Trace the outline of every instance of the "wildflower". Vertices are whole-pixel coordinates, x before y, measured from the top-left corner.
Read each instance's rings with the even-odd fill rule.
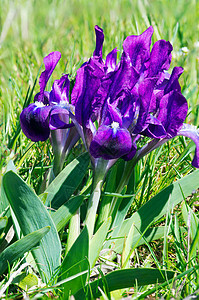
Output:
[[[34,99],[34,103],[31,104],[23,110],[20,116],[21,127],[25,135],[34,142],[47,140],[50,137],[55,157],[56,166],[54,166],[54,172],[56,176],[62,168],[64,162],[64,158],[80,137],[74,125],[69,123],[69,114],[65,107],[69,106],[69,96],[70,82],[66,73],[59,79],[54,81],[52,88],[50,92],[45,91],[47,83],[61,57],[61,53],[56,51],[51,53],[47,56],[44,59],[45,70],[41,74],[39,81],[40,88],[40,92],[35,95]]]
[[[167,71],[170,67],[172,46],[168,41],[160,40],[155,43],[150,52],[151,39],[153,32],[152,26],[138,36],[128,36],[123,43],[123,52],[119,63],[117,65],[117,49],[115,48],[109,53],[104,61],[102,57],[102,50],[104,38],[103,30],[97,26],[95,27],[96,37],[96,47],[92,57],[78,70],[75,85],[71,97],[71,102],[75,107],[75,118],[82,128],[86,145],[94,159],[101,158],[108,160],[118,159],[120,157],[126,160],[130,160],[136,155],[137,147],[136,142],[143,136],[147,136],[151,138],[153,142],[153,149],[162,143],[180,134],[190,137],[196,142],[198,148],[198,131],[192,129],[190,134],[190,128],[183,124],[186,118],[188,107],[186,99],[182,94],[178,80],[183,71],[182,67],[175,67],[170,75]],[[198,150],[196,150],[196,155],[193,161],[194,167],[199,167]]]
[[[60,124],[55,125],[52,118],[51,121],[51,114],[53,109],[60,110],[60,112],[63,112],[62,107],[64,103],[68,103],[68,95],[70,84],[68,77],[68,75],[63,75],[60,80],[56,80],[53,85],[51,92],[45,91],[46,86],[49,79],[57,64],[61,57],[61,53],[57,52],[53,52],[44,58],[45,71],[42,72],[39,81],[40,88],[40,92],[35,95],[34,99],[34,103],[31,104],[23,110],[20,116],[21,127],[24,133],[27,137],[33,141],[44,141],[48,139],[50,134],[50,129],[54,130],[55,129],[60,128]],[[64,116],[66,113],[64,110]],[[66,125],[63,126],[66,127]]]

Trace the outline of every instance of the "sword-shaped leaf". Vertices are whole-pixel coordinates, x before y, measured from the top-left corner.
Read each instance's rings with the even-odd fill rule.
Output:
[[[60,266],[61,248],[61,243],[55,226],[53,221],[49,214],[46,210],[43,204],[31,188],[16,174],[10,171],[4,175],[3,180],[3,187],[8,200],[11,206],[19,224],[22,232],[24,236],[46,226],[50,226],[51,228],[48,234],[44,236],[38,248],[32,250],[33,257],[34,257],[37,263],[38,269],[43,280],[47,282],[57,270]]]
[[[51,226],[47,226],[43,228],[29,234],[7,247],[0,255],[0,276],[7,269],[8,265],[9,262],[9,266],[10,265],[19,258],[23,256],[25,252],[29,251],[38,244],[41,239],[49,232]]]

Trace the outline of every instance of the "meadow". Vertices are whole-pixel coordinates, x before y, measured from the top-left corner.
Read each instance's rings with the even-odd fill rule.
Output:
[[[103,164],[95,168],[82,139],[78,140],[70,150],[63,164],[63,171],[58,170],[53,181],[48,172],[56,165],[55,152],[52,148],[52,138],[45,141],[34,142],[27,138],[21,129],[20,116],[22,110],[34,101],[34,97],[39,91],[39,76],[44,69],[43,58],[53,51],[60,51],[62,56],[47,84],[46,90],[50,91],[54,81],[64,73],[69,75],[71,96],[77,71],[93,54],[95,47],[95,24],[104,30],[103,58],[116,46],[118,50],[118,63],[121,57],[123,40],[130,35],[139,35],[152,25],[154,30],[152,44],[161,39],[171,42],[173,48],[171,65],[168,73],[176,66],[182,66],[184,71],[179,80],[183,97],[187,98],[188,110],[185,122],[199,127],[199,90],[198,85],[199,71],[199,2],[188,0],[135,1],[125,0],[112,1],[64,0],[48,0],[10,1],[0,0],[0,22],[1,26],[0,41],[1,87],[0,108],[0,179],[1,189],[0,212],[0,299],[46,299],[50,298],[65,299],[196,299],[199,292],[199,264],[198,260],[199,238],[199,172],[191,163],[194,156],[195,142],[183,136],[177,136],[139,159],[126,162],[121,158],[108,170],[105,178],[95,178],[98,168],[104,168]],[[145,136],[139,143],[140,150],[150,139]],[[95,210],[89,211],[93,198],[99,205]]]

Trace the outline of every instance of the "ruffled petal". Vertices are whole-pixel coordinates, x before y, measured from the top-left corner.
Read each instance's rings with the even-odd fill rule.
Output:
[[[49,114],[51,110],[51,107],[42,105],[40,102],[36,102],[32,104],[31,104],[26,108],[23,110],[20,116],[20,121],[22,130],[27,137],[28,138],[35,142],[40,141],[44,141],[48,139],[50,133],[49,124]]]
[[[71,102],[75,107],[75,115],[78,122],[85,128],[88,124],[89,120],[95,113],[96,107],[100,106],[97,98],[95,98],[97,92],[100,86],[102,77],[103,77],[104,73],[100,66],[92,59],[90,59],[89,63],[84,66],[77,71],[76,81],[71,96]]]
[[[68,78],[68,74],[64,74],[59,80],[55,80],[53,84],[52,89],[50,93],[50,97],[49,101],[51,105],[58,104],[61,102],[64,102],[69,103],[68,99],[69,95],[70,86],[70,82]]]
[[[172,59],[171,52],[173,49],[172,45],[168,42],[164,40],[158,40],[153,46],[151,53],[150,59],[146,64],[145,62],[145,66],[147,70],[146,72],[148,77],[153,77],[157,75],[164,70],[168,70],[170,66],[171,60]]]
[[[44,91],[47,83],[49,79],[57,64],[61,57],[61,53],[57,51],[51,53],[43,59],[45,67],[45,71],[42,72],[39,81],[40,89],[40,93],[38,98],[38,102],[39,101],[43,102],[44,98]]]
[[[118,52],[117,48],[116,48],[112,50],[106,57],[105,65],[107,69],[107,73],[108,73],[112,72],[116,70],[117,54],[117,50]]]
[[[141,132],[146,129],[147,126],[147,122],[146,122],[150,112],[150,108],[152,105],[152,103],[151,103],[153,99],[152,95],[154,87],[156,83],[156,78],[151,79],[150,77],[148,80],[148,78],[141,82],[141,83],[138,90],[139,94],[139,114],[136,125],[134,131],[136,134]]]
[[[140,35],[138,36],[135,35],[129,36],[125,39],[123,43],[123,47],[125,55],[130,62],[131,62],[132,66],[136,68],[137,71],[141,71],[140,70],[144,62],[149,59],[150,55],[150,51],[151,39],[153,32],[153,28],[151,25],[149,28]]]
[[[176,136],[178,132],[186,118],[188,109],[188,105],[185,97],[180,93],[174,90],[167,94],[161,99],[159,107],[159,113],[157,117],[157,118],[163,125],[167,133],[168,138]]]
[[[121,128],[116,128],[118,124],[112,124],[112,127],[104,125],[100,126],[90,145],[90,151],[91,155],[95,158],[97,158],[101,157],[106,160],[119,158],[120,157],[125,155],[131,151],[132,146],[132,142],[131,137],[127,129]]]
[[[96,56],[102,59],[102,50],[104,39],[103,29],[102,29],[98,26],[96,24],[95,28],[96,40],[96,47],[94,52],[93,53],[94,58]]]
[[[196,145],[196,148],[194,158],[192,162],[192,165],[197,168],[199,168],[199,128],[198,130],[195,126],[187,124],[183,124],[182,128],[178,131],[177,135],[180,135],[185,136],[193,140]]]
[[[69,112],[65,108],[59,107],[53,107],[51,111],[49,121],[49,128],[52,130],[68,128],[74,126],[73,124],[69,124]]]
[[[48,91],[44,91],[44,93],[42,103],[45,105],[49,105],[50,93]],[[39,101],[40,93],[41,92],[37,93],[34,97],[34,102],[41,102]]]
[[[147,136],[153,138],[165,138],[167,135],[167,133],[164,127],[160,121],[158,119],[151,115],[149,115],[147,119],[147,123],[148,125],[146,129],[142,132],[142,135]]]
[[[174,68],[168,82],[167,86],[165,88],[165,94],[171,92],[169,91],[175,90],[179,92],[181,92],[181,88],[178,81],[179,78],[183,72],[184,71],[182,67],[174,67]]]

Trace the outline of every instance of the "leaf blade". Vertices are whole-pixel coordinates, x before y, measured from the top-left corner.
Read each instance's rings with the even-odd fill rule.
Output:
[[[42,228],[46,226],[50,226],[51,228],[49,232],[42,240],[38,249],[32,250],[33,256],[38,264],[38,268],[41,276],[44,281],[47,282],[60,266],[61,248],[61,243],[56,229],[54,223],[45,208],[43,204],[37,196],[29,186],[16,174],[10,171],[4,175],[3,180],[3,187],[8,200],[11,206],[19,224],[22,232],[24,236],[30,233]],[[12,189],[9,187],[12,186]]]

